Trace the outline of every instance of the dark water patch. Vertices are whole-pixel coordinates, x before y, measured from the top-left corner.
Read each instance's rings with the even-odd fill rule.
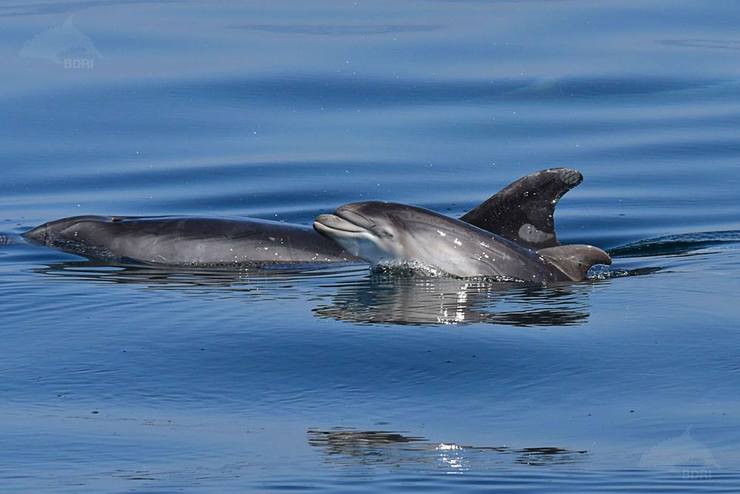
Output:
[[[448,81],[351,78],[339,76],[329,78],[306,75],[298,78],[289,75],[267,79],[194,81],[186,86],[161,88],[168,94],[181,96],[207,94],[236,101],[276,102],[279,106],[294,105],[326,106],[331,109],[344,104],[351,107],[415,105],[508,101],[537,101],[560,100],[564,98],[582,99],[639,96],[703,88],[720,85],[728,81],[692,79],[666,79],[658,77],[626,78],[567,78],[544,81],[527,78],[476,80],[456,80]]]
[[[426,32],[436,30],[442,27],[438,25],[426,25],[420,24],[416,25],[410,24],[405,25],[383,24],[356,24],[352,25],[312,24],[240,24],[232,28],[250,31],[265,32],[279,34],[296,35],[341,36],[364,36],[396,34]]]
[[[664,45],[685,48],[691,48],[717,50],[740,50],[740,40],[726,39],[694,39],[689,38],[685,39],[672,39],[658,40],[657,42]]]
[[[697,475],[695,479],[687,474],[685,478],[679,473],[654,474],[640,471],[609,472],[613,477],[611,481],[604,480],[603,472],[565,470],[561,473],[541,474],[522,473],[502,467],[499,475],[492,475],[479,472],[467,472],[463,475],[453,475],[429,472],[425,475],[374,476],[364,481],[358,481],[354,489],[358,492],[392,491],[397,492],[448,492],[456,490],[463,490],[473,492],[539,492],[543,483],[547,483],[547,488],[564,492],[572,491],[613,493],[622,492],[642,493],[659,491],[676,492],[713,492],[728,493],[733,492],[732,482],[737,480],[737,476],[732,474],[717,478]],[[342,487],[350,478],[341,477],[328,484],[322,484],[321,488],[329,492],[343,492]],[[303,484],[299,481],[287,484],[299,490],[303,488],[310,489],[311,482],[305,479]],[[259,487],[270,489],[273,484],[265,483]]]
[[[447,138],[472,139],[511,138],[520,139],[524,138],[559,141],[565,138],[576,138],[580,147],[600,146],[608,145],[599,141],[598,137],[608,137],[610,143],[620,140],[620,136],[626,140],[635,140],[634,132],[649,132],[652,136],[689,129],[695,129],[695,133],[713,129],[718,130],[723,129],[730,130],[740,124],[740,112],[718,108],[716,113],[696,115],[684,114],[679,110],[674,110],[673,114],[656,116],[644,109],[629,118],[619,118],[609,111],[602,114],[592,114],[590,107],[586,108],[585,115],[578,116],[580,108],[574,108],[565,115],[560,106],[553,108],[520,108],[515,112],[506,112],[499,108],[486,110],[489,115],[483,118],[473,114],[464,121],[447,122],[435,120],[417,125],[417,132]]]
[[[635,143],[616,146],[609,150],[617,159],[643,160],[647,158],[655,158],[676,160],[693,159],[704,157],[715,157],[719,159],[724,159],[730,157],[736,157],[740,155],[740,143],[734,137],[713,137],[707,136],[678,141],[670,138],[647,143]]]
[[[33,16],[40,15],[61,14],[73,12],[90,8],[101,7],[110,7],[130,5],[150,5],[180,3],[182,0],[75,0],[63,2],[45,2],[34,1],[21,3],[9,4],[0,7],[0,17]]]
[[[68,120],[93,123],[95,117],[110,115],[112,110],[133,116],[140,114],[150,117],[145,125],[151,125],[172,111],[162,114],[151,112],[158,102],[168,102],[184,110],[193,105],[200,107],[206,101],[210,105],[202,111],[214,116],[218,115],[219,102],[250,104],[250,109],[267,106],[273,109],[308,107],[317,110],[366,107],[384,107],[425,106],[450,103],[460,104],[508,102],[557,102],[562,105],[563,99],[581,100],[641,97],[658,94],[727,86],[731,81],[727,80],[692,78],[637,77],[632,78],[568,77],[546,80],[516,77],[507,78],[440,80],[379,78],[313,75],[300,75],[283,74],[275,77],[261,78],[194,80],[186,82],[146,83],[130,83],[113,91],[109,88],[77,90],[69,90],[62,100],[51,95],[17,100],[30,110],[37,107],[76,108],[77,112],[58,115]],[[33,123],[55,132],[66,131],[49,121],[38,120]],[[85,108],[100,108],[92,115],[78,112]],[[219,123],[215,121],[208,131],[217,131]],[[117,125],[129,125],[126,118]],[[183,124],[180,117],[176,123]]]
[[[244,161],[240,163],[233,163],[224,164],[216,162],[206,163],[195,167],[184,164],[177,166],[144,166],[137,170],[132,166],[126,166],[125,170],[117,167],[105,168],[98,171],[77,174],[62,170],[50,173],[41,180],[33,184],[33,193],[46,196],[68,189],[70,185],[83,191],[119,190],[146,186],[150,189],[166,188],[173,183],[200,188],[212,182],[226,183],[233,182],[248,184],[250,180],[261,180],[272,177],[277,167],[288,177],[306,183],[323,181],[351,169],[356,173],[364,168],[405,166],[401,163],[376,163],[349,161],[335,162],[319,161],[293,162],[281,162],[277,161],[265,162]],[[284,186],[276,189],[290,193]]]

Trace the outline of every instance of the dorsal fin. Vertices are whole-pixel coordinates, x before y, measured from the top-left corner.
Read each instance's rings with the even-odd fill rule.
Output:
[[[550,168],[525,176],[512,183],[463,216],[461,220],[507,238],[520,244],[533,249],[545,248],[559,245],[554,228],[554,210],[560,198],[571,189],[581,183],[583,176],[578,170],[564,168]]]
[[[585,279],[588,271],[593,265],[600,264],[610,265],[612,261],[609,255],[604,251],[596,247],[588,245],[583,245],[573,244],[571,245],[564,245],[546,248],[538,250],[537,253],[543,257],[551,264],[555,266],[573,281],[580,281]]]

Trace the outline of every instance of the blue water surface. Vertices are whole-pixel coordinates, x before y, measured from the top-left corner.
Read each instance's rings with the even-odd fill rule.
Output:
[[[424,492],[736,492],[740,483],[740,135],[740,8],[735,2],[643,1],[460,1],[252,2],[11,0],[0,5],[0,167],[0,492],[246,492],[251,491]],[[100,263],[23,242],[17,235],[44,221],[78,214],[248,216],[304,224],[344,203],[368,199],[400,201],[459,216],[519,176],[554,165],[578,168],[586,179],[557,206],[557,229],[563,243],[590,243],[612,251],[615,265],[586,282],[539,288],[369,271],[360,265],[273,272],[194,272]]]

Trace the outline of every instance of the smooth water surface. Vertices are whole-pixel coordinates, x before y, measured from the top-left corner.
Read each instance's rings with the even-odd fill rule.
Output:
[[[12,1],[0,4],[0,166],[0,310],[0,492],[173,492],[318,491],[735,492],[740,484],[740,51],[740,8],[733,2],[501,1],[316,2]],[[77,214],[249,216],[304,224],[346,202],[376,198],[411,203],[458,216],[521,175],[554,165],[579,168],[586,180],[557,206],[558,233],[564,243],[587,242],[612,251],[615,263],[588,282],[532,287],[369,271],[364,265],[267,272],[195,272],[103,264],[22,242],[17,235],[44,221]]]

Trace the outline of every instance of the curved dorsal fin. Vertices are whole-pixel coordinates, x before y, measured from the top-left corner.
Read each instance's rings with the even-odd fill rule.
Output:
[[[581,281],[585,279],[588,271],[593,265],[600,264],[610,265],[612,261],[609,255],[604,251],[596,247],[588,245],[570,244],[572,245],[563,245],[541,249],[536,252],[561,271],[573,281]]]
[[[565,168],[551,168],[530,174],[515,181],[463,216],[461,220],[499,235],[533,249],[545,248],[559,245],[554,228],[554,210],[560,198],[571,189],[581,183],[583,176],[578,170]]]

